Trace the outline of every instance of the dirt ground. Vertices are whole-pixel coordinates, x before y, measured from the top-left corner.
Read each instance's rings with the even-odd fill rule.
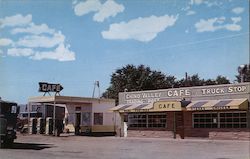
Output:
[[[56,137],[40,135],[19,135],[12,149],[0,149],[0,159],[43,159],[47,158],[52,159],[73,159],[77,158],[90,159],[250,159],[250,141],[217,140],[195,139],[174,139],[152,138],[131,138],[109,137],[97,137],[75,136],[65,135],[61,137]]]

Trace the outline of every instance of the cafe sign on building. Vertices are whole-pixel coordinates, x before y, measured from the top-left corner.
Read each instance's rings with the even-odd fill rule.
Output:
[[[154,102],[153,106],[153,110],[156,111],[179,111],[183,110],[181,108],[181,103],[179,102],[172,102],[158,101],[159,102]]]
[[[137,103],[152,103],[158,101],[162,99],[176,99],[180,100],[184,98],[190,99],[193,98],[203,97],[222,96],[236,94],[249,94],[250,90],[250,83],[241,83],[239,84],[232,84],[208,86],[190,87],[172,89],[154,90],[150,91],[130,92],[125,92],[119,93],[119,100],[120,104]]]

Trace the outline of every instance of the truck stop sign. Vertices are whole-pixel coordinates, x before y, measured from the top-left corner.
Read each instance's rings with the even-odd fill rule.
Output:
[[[39,92],[54,92],[59,93],[62,89],[63,91],[63,87],[59,84],[54,84],[43,82],[39,82]]]

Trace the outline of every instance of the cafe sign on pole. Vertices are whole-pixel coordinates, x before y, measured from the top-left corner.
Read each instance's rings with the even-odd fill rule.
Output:
[[[60,84],[55,84],[44,82],[39,82],[39,92],[44,92],[44,96],[47,92],[48,93],[50,94],[50,92],[55,92],[57,94],[58,92],[58,95],[60,91],[64,89],[63,88]]]

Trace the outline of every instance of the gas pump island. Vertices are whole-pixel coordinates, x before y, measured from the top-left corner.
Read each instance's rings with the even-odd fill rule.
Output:
[[[65,107],[55,102],[55,99],[52,103],[47,101],[39,100],[34,100],[36,101],[29,100],[28,109],[29,112],[35,110],[30,110],[32,109],[39,110],[43,114],[41,118],[32,118],[30,117],[30,113],[28,113],[28,117],[29,133],[31,134],[35,134],[37,133],[50,135],[52,134],[56,136],[59,136],[63,131],[63,121],[65,113]],[[60,96],[59,92],[64,88],[59,84],[55,84],[44,82],[39,82],[39,92],[44,92],[43,97],[48,93],[50,98],[55,98],[57,95]],[[51,94],[52,91],[54,94],[52,97]]]

